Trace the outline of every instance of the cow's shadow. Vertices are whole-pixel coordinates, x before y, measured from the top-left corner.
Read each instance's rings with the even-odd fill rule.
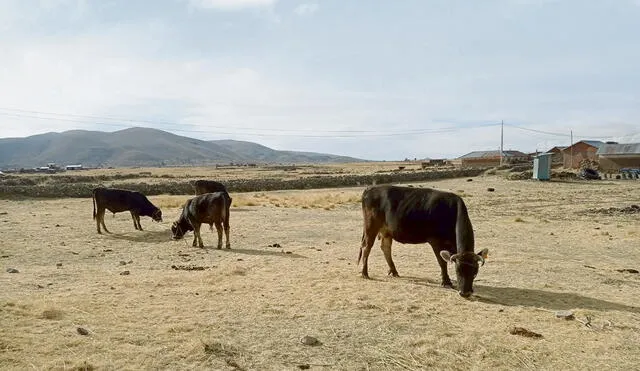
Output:
[[[181,250],[182,253],[192,253],[196,254],[207,253],[212,253],[219,252],[217,253],[236,254],[259,256],[274,256],[286,258],[292,258],[296,259],[301,258],[307,258],[306,256],[294,253],[286,253],[282,251],[275,251],[252,249],[234,248],[232,244],[231,250],[225,248],[219,249],[214,245],[206,245],[202,248],[192,246],[189,239],[188,243],[185,242],[185,250]]]
[[[602,311],[613,310],[635,313],[640,313],[640,307],[637,307],[585,296],[574,293],[555,292],[532,289],[528,289],[512,287],[489,286],[477,285],[475,289],[476,293],[475,297],[478,301],[490,304],[498,304],[508,306],[518,306],[539,307],[551,310],[566,310],[579,308]]]
[[[574,293],[567,293],[512,287],[498,286],[474,285],[475,294],[472,296],[472,300],[489,304],[509,306],[521,306],[539,308],[544,308],[550,310],[586,309],[603,311],[610,310],[622,311],[634,313],[640,313],[640,307],[637,307],[585,296]],[[415,277],[403,277],[415,284],[432,287],[436,287],[440,286],[440,282],[435,280]]]
[[[134,231],[124,234],[116,234],[118,233],[105,234],[105,235],[115,239],[121,240],[125,240],[133,242],[148,243],[155,243],[166,242],[171,241],[171,231],[149,231],[145,230],[141,231]]]
[[[258,256],[275,256],[287,258],[308,258],[302,255],[291,252],[292,253],[287,253],[280,251],[275,251],[255,249],[237,249],[232,247],[230,250],[225,248],[221,249],[212,248],[214,251],[233,254],[238,254]]]

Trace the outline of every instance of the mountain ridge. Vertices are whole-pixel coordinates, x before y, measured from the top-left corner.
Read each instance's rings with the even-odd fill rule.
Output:
[[[0,168],[26,168],[43,166],[52,161],[59,165],[80,164],[86,167],[181,166],[192,166],[237,163],[254,163],[259,164],[282,163],[331,163],[360,162],[365,160],[344,156],[321,153],[276,150],[254,142],[225,139],[221,140],[203,140],[174,134],[158,129],[139,127],[134,127],[112,132],[81,130],[72,130],[61,132],[52,132],[17,138],[0,138]]]

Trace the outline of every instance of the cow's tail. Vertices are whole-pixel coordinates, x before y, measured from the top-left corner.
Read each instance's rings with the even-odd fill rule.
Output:
[[[357,263],[359,267],[359,265],[360,263],[362,258],[362,254],[363,248],[365,244],[365,232],[363,231],[361,242],[361,246],[359,250],[359,253]]]
[[[227,194],[228,199],[226,201],[226,213],[224,221],[224,228],[228,230],[229,229],[230,217],[230,209],[232,202],[232,198]]]
[[[96,217],[96,191],[95,188],[92,192],[93,208],[93,218],[95,221]]]
[[[221,211],[221,217],[223,224],[223,228],[226,230],[230,229],[229,228],[229,218],[230,214],[229,210],[232,202],[232,198],[226,193],[223,193],[223,197],[224,203],[223,207]]]
[[[455,231],[456,235],[456,245],[457,253],[466,252],[474,252],[474,234],[470,219],[468,215],[468,211],[462,199],[459,199],[457,207],[457,211]]]

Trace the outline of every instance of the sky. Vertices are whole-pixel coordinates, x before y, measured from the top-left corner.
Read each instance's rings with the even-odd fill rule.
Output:
[[[582,139],[640,142],[640,0],[365,0],[1,0],[0,5],[0,137],[20,137],[75,129],[114,131],[134,126],[151,127],[194,138],[249,140],[277,149],[324,152],[375,160],[456,157],[475,150],[497,150],[500,146],[500,122],[504,121],[504,148],[532,152],[570,143]]]

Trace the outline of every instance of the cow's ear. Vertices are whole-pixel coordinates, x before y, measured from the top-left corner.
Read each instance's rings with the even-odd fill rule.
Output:
[[[445,250],[441,250],[443,251],[440,251],[440,255],[444,260],[448,262],[452,262],[452,258],[453,258],[449,251]]]
[[[476,253],[484,259],[487,259],[488,257],[488,248],[486,248],[482,249],[480,252]]]

